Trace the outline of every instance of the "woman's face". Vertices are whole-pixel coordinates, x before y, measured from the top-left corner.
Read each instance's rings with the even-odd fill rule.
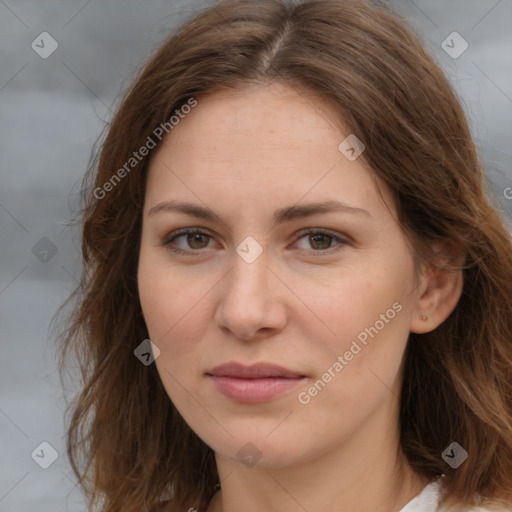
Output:
[[[155,364],[169,397],[190,427],[220,456],[260,467],[281,467],[310,461],[358,438],[360,443],[377,443],[396,433],[402,358],[420,294],[414,284],[412,256],[393,213],[384,205],[370,174],[342,141],[351,134],[337,129],[332,108],[319,99],[278,84],[232,92],[219,92],[198,100],[197,106],[177,124],[151,160],[145,202],[138,279],[141,305],[151,340],[161,350]],[[290,373],[262,366],[255,372],[238,367],[215,369],[232,362],[247,367],[261,363],[280,366]],[[170,207],[172,202],[191,205],[188,213]],[[385,186],[381,187],[387,205],[393,204]],[[324,211],[316,206],[331,202]],[[186,227],[191,233],[176,233]]]

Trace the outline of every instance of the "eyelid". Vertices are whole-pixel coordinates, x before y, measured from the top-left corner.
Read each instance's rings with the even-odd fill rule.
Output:
[[[295,243],[307,235],[324,234],[336,241],[336,245],[322,251],[299,249],[302,253],[306,252],[310,255],[317,256],[323,256],[335,254],[341,250],[344,246],[352,244],[351,238],[345,235],[341,236],[325,228],[305,228],[294,233]],[[172,244],[172,240],[187,234],[202,234],[213,239],[215,238],[208,229],[199,227],[190,227],[176,230],[168,234],[163,240],[162,245],[179,254],[195,256],[205,251],[206,248],[196,250],[192,249],[184,250]]]
[[[184,235],[189,234],[202,234],[209,237],[213,239],[214,237],[207,229],[199,227],[192,227],[190,228],[184,228],[176,230],[172,232],[165,236],[162,245],[168,248],[177,253],[190,254],[196,254],[200,252],[204,252],[204,249],[198,250],[188,249],[190,250],[185,250],[172,246],[172,240]]]
[[[294,235],[296,239],[294,244],[307,235],[313,236],[317,234],[324,234],[336,241],[336,245],[322,251],[299,249],[300,251],[305,252],[314,257],[319,257],[332,255],[336,254],[342,250],[344,246],[352,244],[350,237],[343,235],[339,235],[328,229],[322,228],[306,228],[301,230]]]
[[[351,238],[347,235],[337,233],[329,229],[325,228],[305,228],[300,230],[294,234],[295,237],[300,238],[307,234],[312,234],[310,235],[319,234],[325,234],[337,240],[346,242],[347,243],[351,242]]]

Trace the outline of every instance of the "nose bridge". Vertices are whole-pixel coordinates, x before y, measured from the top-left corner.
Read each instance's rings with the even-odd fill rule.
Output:
[[[282,315],[277,313],[275,301],[271,296],[273,288],[269,286],[270,270],[268,266],[267,252],[260,246],[261,252],[256,255],[254,251],[258,248],[249,239],[247,247],[243,242],[238,247],[233,259],[233,267],[226,277],[217,309],[216,317],[218,324],[229,329],[239,338],[250,339],[259,329],[277,327],[284,321]]]
[[[249,299],[256,301],[264,298],[267,290],[268,277],[269,269],[267,268],[268,258],[267,259],[268,252],[263,250],[263,247],[253,239],[249,240],[244,240],[236,249],[236,253],[233,259],[233,267],[229,281],[229,288],[228,293],[233,294],[239,300],[244,300]]]

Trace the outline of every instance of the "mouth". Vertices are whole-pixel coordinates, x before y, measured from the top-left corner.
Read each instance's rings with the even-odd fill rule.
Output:
[[[291,370],[269,363],[258,363],[247,367],[238,363],[229,363],[216,367],[206,374],[218,391],[228,398],[241,403],[257,403],[266,402],[284,394],[304,381],[306,376]]]

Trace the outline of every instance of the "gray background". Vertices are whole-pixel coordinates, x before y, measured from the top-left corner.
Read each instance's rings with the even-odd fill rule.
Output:
[[[65,403],[57,372],[49,322],[59,306],[75,286],[80,270],[78,231],[65,226],[78,207],[78,193],[94,141],[110,117],[113,106],[138,67],[181,20],[206,3],[156,0],[76,0],[70,1],[0,0],[0,164],[2,184],[0,191],[0,320],[2,351],[0,362],[0,512],[49,512],[85,510],[83,499],[65,455],[63,412]],[[512,4],[511,0],[393,0],[448,75],[465,108],[486,169],[495,203],[507,219],[512,218],[512,201],[504,196],[505,188],[512,185],[511,163],[512,73],[511,28]],[[55,448],[59,456],[48,469],[42,469],[30,456],[43,440]],[[461,34],[470,47],[455,60],[440,45],[453,30]],[[57,51],[43,60],[30,45],[45,30],[58,42]],[[48,460],[49,452],[38,448],[39,461]]]

